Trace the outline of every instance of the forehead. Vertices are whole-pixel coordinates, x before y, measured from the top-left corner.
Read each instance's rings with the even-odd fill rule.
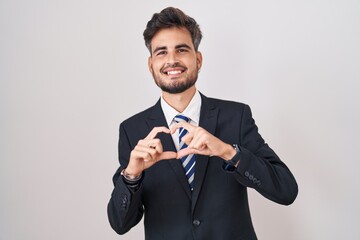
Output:
[[[153,37],[151,41],[151,48],[154,49],[160,47],[174,48],[176,46],[180,44],[186,44],[192,48],[193,48],[193,45],[191,35],[189,31],[185,28],[171,27],[173,28],[167,28],[159,30]]]

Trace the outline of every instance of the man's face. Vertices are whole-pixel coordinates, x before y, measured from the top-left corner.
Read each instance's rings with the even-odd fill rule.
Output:
[[[151,55],[148,60],[149,69],[152,74],[156,84],[165,92],[172,93],[181,93],[193,86],[194,86],[198,76],[198,72],[201,67],[202,61],[201,53],[195,51],[190,34],[187,29],[174,27],[160,30],[155,34],[151,41]]]

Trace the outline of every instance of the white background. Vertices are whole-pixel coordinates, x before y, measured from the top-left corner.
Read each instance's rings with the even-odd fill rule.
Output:
[[[204,60],[197,86],[207,96],[244,102],[250,105],[261,134],[293,172],[299,184],[299,196],[293,205],[285,207],[266,200],[253,190],[249,190],[253,220],[259,239],[274,240],[360,239],[359,147],[360,123],[359,103],[360,59],[360,1],[338,0],[287,1],[283,0],[233,1],[165,1],[81,0],[46,1],[42,0],[0,0],[0,236],[0,240],[143,239],[143,227],[141,223],[125,235],[120,237],[111,229],[107,219],[106,208],[112,189],[111,178],[118,166],[117,155],[118,127],[122,120],[156,103],[160,93],[147,69],[148,53],[141,34],[152,14],[168,6],[177,6],[196,19],[202,29],[204,37],[200,47]]]

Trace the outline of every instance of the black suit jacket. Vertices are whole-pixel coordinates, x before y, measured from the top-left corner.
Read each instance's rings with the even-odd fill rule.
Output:
[[[296,181],[290,171],[269,146],[264,142],[252,117],[250,108],[245,104],[209,98],[202,95],[202,102],[199,125],[206,130],[226,143],[239,145],[241,152],[240,163],[234,172],[226,172],[223,168],[223,160],[217,157],[200,155],[196,155],[196,168],[193,193],[191,193],[180,159],[161,161],[145,171],[142,183],[139,189],[133,192],[126,186],[120,174],[121,170],[127,166],[130,153],[140,139],[143,139],[155,126],[167,126],[165,118],[159,101],[152,107],[124,121],[120,126],[119,153],[120,166],[113,178],[114,187],[108,207],[108,215],[111,226],[118,234],[124,234],[140,221],[144,213],[145,236],[146,240],[188,240],[192,239],[207,240],[240,240],[257,239],[252,223],[248,203],[247,188],[253,188],[265,197],[275,202],[286,205],[290,204],[295,200],[298,190]],[[164,151],[176,151],[171,136],[167,134],[158,134],[163,145]]]

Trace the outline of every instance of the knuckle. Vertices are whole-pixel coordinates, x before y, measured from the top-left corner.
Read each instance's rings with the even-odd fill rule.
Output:
[[[145,157],[147,159],[151,160],[152,159],[152,155],[148,152],[146,152]]]

